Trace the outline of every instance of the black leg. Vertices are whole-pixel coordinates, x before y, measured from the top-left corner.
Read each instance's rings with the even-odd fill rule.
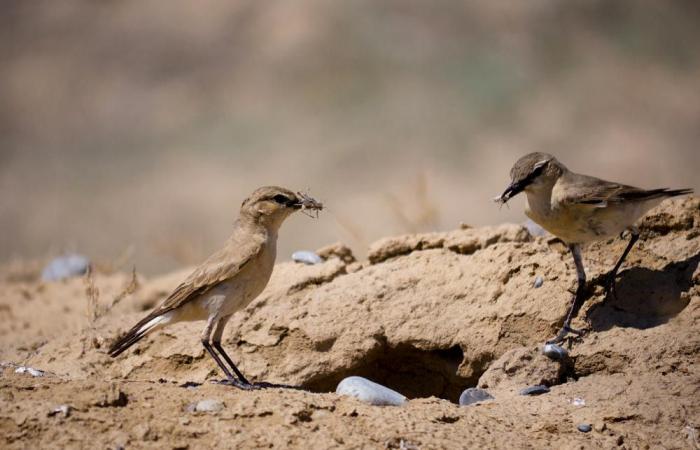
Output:
[[[205,340],[201,341],[205,349],[215,361],[219,367],[225,374],[228,380],[232,380],[234,378],[226,366],[222,362],[218,355],[213,350],[210,343]]]
[[[576,314],[582,305],[585,299],[585,293],[586,277],[581,258],[580,248],[578,244],[570,244],[569,248],[572,254],[576,268],[577,274],[577,289],[575,294],[571,301],[571,305],[563,325],[559,332],[555,338],[546,342],[549,344],[559,343],[563,341],[566,336],[571,333],[581,336],[583,331],[572,329],[570,325],[572,319]]]
[[[615,282],[618,271],[634,245],[638,241],[639,237],[639,232],[635,228],[631,228],[630,231],[631,235],[630,240],[628,244],[623,253],[614,267],[607,277],[606,285],[605,290],[606,296],[612,294],[613,299],[616,299],[617,297],[615,286]]]
[[[218,351],[230,367],[231,367],[238,378],[243,384],[249,385],[251,384],[246,378],[239,370],[225,351],[222,346],[220,341],[215,340],[213,343],[214,348]]]

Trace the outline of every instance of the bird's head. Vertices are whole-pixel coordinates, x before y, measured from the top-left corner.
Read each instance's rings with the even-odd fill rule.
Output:
[[[537,152],[528,154],[522,157],[515,163],[510,172],[511,182],[504,192],[500,195],[493,200],[504,205],[511,198],[524,191],[535,191],[553,185],[566,168],[552,155],[544,153]]]
[[[241,216],[252,220],[259,224],[274,228],[278,228],[286,218],[294,212],[300,210],[319,211],[323,209],[323,204],[303,193],[299,192],[295,193],[292,191],[281,187],[273,186],[266,186],[257,189],[241,204]]]

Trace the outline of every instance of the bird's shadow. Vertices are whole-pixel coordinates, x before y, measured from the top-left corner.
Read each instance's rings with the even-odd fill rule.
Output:
[[[594,331],[606,331],[615,326],[642,329],[650,328],[663,324],[681,312],[689,303],[689,296],[682,294],[688,291],[693,285],[693,275],[700,261],[700,253],[685,260],[669,264],[661,270],[655,270],[639,267],[634,267],[620,273],[616,286],[617,296],[609,295],[604,301],[593,306],[587,312],[587,319]]]

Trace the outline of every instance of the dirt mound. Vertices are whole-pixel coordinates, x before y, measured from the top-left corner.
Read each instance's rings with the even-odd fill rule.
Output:
[[[0,429],[8,447],[71,446],[136,447],[370,447],[374,448],[517,447],[641,447],[692,448],[697,442],[700,411],[700,373],[698,368],[700,303],[700,198],[665,202],[641,222],[642,238],[618,277],[618,299],[603,297],[604,276],[626,244],[617,239],[584,248],[584,261],[589,277],[589,297],[573,326],[591,330],[582,341],[569,346],[569,358],[557,363],[540,355],[542,343],[556,332],[566,312],[575,284],[575,270],[565,247],[550,237],[533,237],[519,224],[386,238],[372,245],[367,261],[356,261],[349,249],[339,244],[324,248],[325,263],[313,266],[285,263],[277,266],[267,290],[246,310],[233,316],[223,342],[248,378],[299,385],[311,392],[276,390],[244,392],[208,382],[221,376],[198,342],[203,323],[179,324],[147,338],[116,361],[105,355],[109,341],[128,328],[182,279],[186,271],[148,280],[126,274],[95,274],[93,283],[99,293],[93,321],[86,317],[85,279],[43,285],[30,279],[4,282],[0,306],[1,360],[47,371],[42,378],[15,372],[15,366],[5,364],[0,393],[6,406],[0,414]],[[372,407],[331,393],[342,378],[351,375],[365,376],[412,398],[404,408]],[[455,404],[462,390],[474,385],[488,389],[496,400],[464,409]],[[223,401],[223,410],[210,413],[193,412],[192,403],[209,398]],[[522,387],[547,384],[552,391],[536,397],[519,396]],[[50,414],[54,407],[69,404],[71,412]],[[576,431],[580,422],[594,425],[591,433]]]

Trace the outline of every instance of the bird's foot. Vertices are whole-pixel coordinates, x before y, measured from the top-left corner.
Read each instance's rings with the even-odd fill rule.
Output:
[[[305,390],[302,388],[303,387],[284,384],[280,384],[265,382],[256,382],[251,384],[261,389],[272,388],[290,389],[297,390]]]
[[[585,330],[578,330],[574,329],[567,325],[564,325],[560,330],[558,334],[552,340],[546,341],[546,344],[558,344],[562,342],[566,339],[570,339],[579,340],[585,334]],[[568,337],[569,334],[573,334],[577,336],[574,337]]]
[[[616,274],[611,273],[607,277],[605,284],[605,290],[604,290],[606,298],[610,297],[614,300],[617,300],[616,283]]]
[[[290,385],[265,382],[244,382],[234,378],[226,379],[215,381],[216,384],[231,386],[244,390],[256,390],[263,389],[278,388],[300,390],[304,390],[303,387]]]
[[[231,379],[226,379],[215,381],[216,384],[225,385],[235,387],[242,390],[255,390],[263,388],[253,383],[244,382],[234,378],[229,378]]]

